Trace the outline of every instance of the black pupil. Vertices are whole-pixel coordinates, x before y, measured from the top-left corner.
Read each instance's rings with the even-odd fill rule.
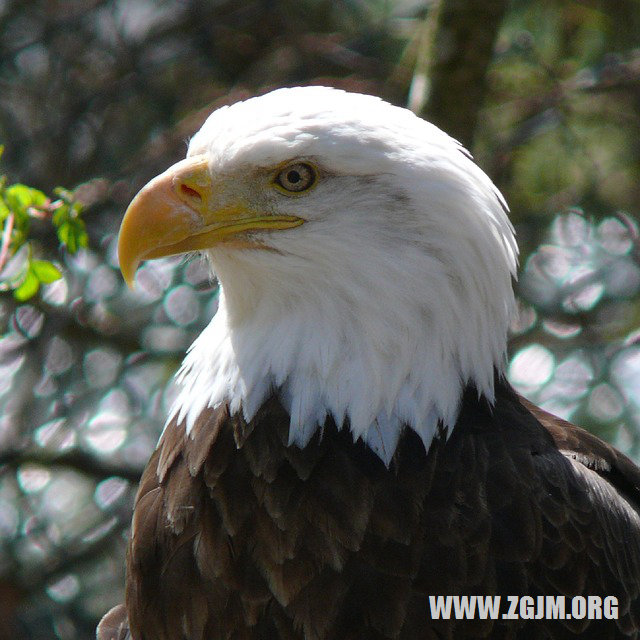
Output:
[[[302,177],[298,171],[294,170],[290,170],[287,174],[287,181],[292,184],[295,184],[301,181]]]

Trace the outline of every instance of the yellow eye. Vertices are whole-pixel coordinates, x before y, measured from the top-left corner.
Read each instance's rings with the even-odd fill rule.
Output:
[[[317,176],[314,167],[306,163],[297,163],[286,166],[283,170],[279,172],[275,179],[275,184],[283,189],[287,192],[294,193],[299,193],[307,190],[315,184]]]

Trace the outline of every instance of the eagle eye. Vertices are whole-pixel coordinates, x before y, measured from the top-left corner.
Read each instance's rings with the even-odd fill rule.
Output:
[[[317,176],[316,171],[313,166],[307,163],[296,163],[287,166],[278,173],[275,179],[275,184],[287,193],[301,193],[311,188],[315,184]]]

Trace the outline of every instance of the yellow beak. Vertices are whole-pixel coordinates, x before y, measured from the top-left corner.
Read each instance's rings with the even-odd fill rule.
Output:
[[[129,287],[133,287],[134,274],[139,264],[144,260],[210,248],[236,234],[253,230],[286,229],[302,225],[304,220],[295,216],[257,215],[239,201],[233,202],[221,197],[214,187],[206,155],[199,155],[180,161],[145,185],[134,198],[126,212],[121,225],[118,243],[118,251],[121,272]]]

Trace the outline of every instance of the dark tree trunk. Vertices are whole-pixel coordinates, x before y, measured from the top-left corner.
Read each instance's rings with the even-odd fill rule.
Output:
[[[468,147],[472,145],[479,113],[484,101],[487,71],[492,59],[496,38],[508,4],[507,0],[441,0],[432,52],[432,62],[430,72],[430,93],[425,116]]]

